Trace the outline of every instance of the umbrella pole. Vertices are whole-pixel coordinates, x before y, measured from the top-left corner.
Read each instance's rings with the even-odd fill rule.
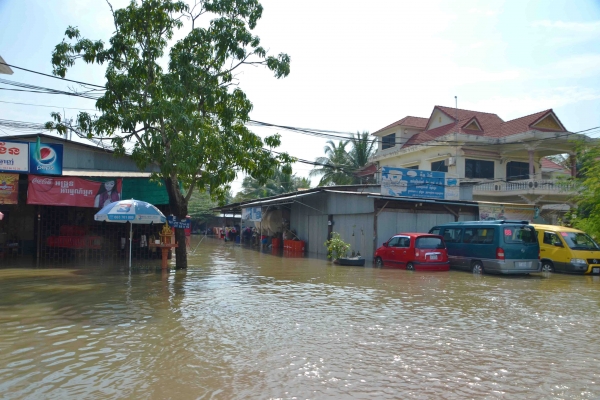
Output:
[[[129,268],[131,271],[132,257],[132,222],[130,221],[130,228],[129,247]]]

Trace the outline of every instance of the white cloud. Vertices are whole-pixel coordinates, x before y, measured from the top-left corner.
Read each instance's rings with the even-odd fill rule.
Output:
[[[539,21],[534,21],[530,26],[537,27],[559,29],[564,31],[579,32],[591,33],[600,32],[600,21],[584,22],[569,22],[559,21],[541,20]]]

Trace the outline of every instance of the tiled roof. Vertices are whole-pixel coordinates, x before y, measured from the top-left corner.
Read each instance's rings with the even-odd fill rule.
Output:
[[[423,129],[427,126],[428,118],[424,118],[411,116],[407,116],[377,131],[372,134],[375,134],[381,132],[389,128],[396,126],[405,126]]]
[[[437,109],[444,113],[457,122],[449,124],[432,129],[422,131],[412,136],[402,147],[404,148],[429,142],[450,133],[458,131],[474,135],[497,138],[509,136],[529,131],[532,125],[553,111],[550,109],[505,122],[496,114],[473,111],[440,106],[435,106],[433,113]],[[476,119],[482,129],[481,131],[469,130],[463,130],[462,127],[472,119]]]
[[[559,164],[558,164],[547,158],[542,158],[541,161],[541,167],[544,168],[558,170],[565,170],[567,169]]]

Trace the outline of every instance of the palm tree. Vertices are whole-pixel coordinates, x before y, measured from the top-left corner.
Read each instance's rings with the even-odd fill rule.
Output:
[[[370,157],[376,152],[376,142],[375,138],[369,140],[369,132],[364,131],[361,133],[357,132],[355,137],[354,133],[350,141],[353,146],[349,153],[351,164],[355,172],[360,170],[368,164]],[[355,183],[361,183],[359,177],[355,177]]]
[[[346,146],[350,143],[350,140],[342,140],[337,145],[330,139],[324,149],[325,157],[317,157],[315,161],[318,165],[310,172],[310,176],[322,175],[318,186],[341,185],[346,185],[354,183],[353,168],[349,154],[346,150]]]
[[[296,174],[286,174],[279,167],[273,170],[271,175],[263,185],[257,180],[249,176],[245,177],[242,183],[242,190],[236,195],[235,200],[238,201],[242,201],[260,198],[275,196],[279,194],[287,193],[296,191],[299,188],[310,188],[310,183],[309,179],[297,177]]]

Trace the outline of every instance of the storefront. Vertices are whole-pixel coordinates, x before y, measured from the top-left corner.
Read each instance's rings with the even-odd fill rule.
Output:
[[[7,265],[12,259],[28,259],[41,264],[59,264],[71,262],[100,263],[117,263],[126,259],[128,230],[128,224],[109,224],[94,221],[94,215],[104,204],[121,199],[134,198],[152,203],[168,215],[168,197],[164,187],[149,179],[152,172],[157,170],[151,168],[141,172],[129,157],[115,158],[112,151],[47,135],[4,137],[0,144],[0,210],[5,216],[0,222],[0,265]],[[137,258],[149,258],[160,257],[148,245],[154,237],[158,238],[159,226],[143,225],[133,225],[134,235],[132,257]]]

